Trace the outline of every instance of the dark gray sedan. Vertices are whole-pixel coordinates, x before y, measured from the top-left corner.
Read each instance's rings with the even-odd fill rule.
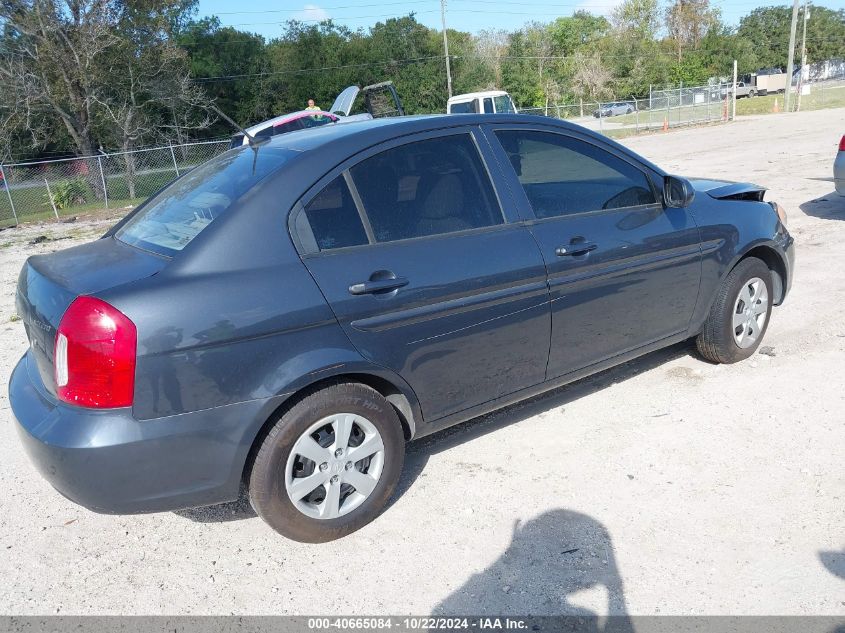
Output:
[[[21,270],[16,301],[31,346],[10,377],[10,398],[23,446],[46,479],[63,495],[95,511],[113,513],[153,512],[233,501],[245,485],[254,508],[274,529],[293,539],[316,542],[343,537],[376,517],[394,491],[402,469],[405,443],[679,341],[692,338],[709,362],[733,363],[753,355],[792,282],[793,246],[781,207],[763,201],[764,190],[754,185],[676,178],[609,139],[565,122],[520,115],[468,115],[385,119],[295,132],[229,151],[178,179],[93,243],[29,259]]]

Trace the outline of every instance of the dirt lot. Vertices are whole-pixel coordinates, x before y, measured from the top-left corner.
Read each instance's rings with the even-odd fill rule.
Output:
[[[845,129],[845,109],[742,120],[733,124],[630,139],[625,143],[673,172],[763,183],[790,212],[789,226],[798,242],[798,266],[791,297],[774,312],[763,353],[735,366],[711,366],[680,345],[412,445],[400,491],[391,507],[375,523],[341,541],[319,546],[299,545],[277,536],[243,505],[145,516],[99,516],[76,506],[52,490],[26,460],[14,431],[5,386],[0,396],[0,612],[11,614],[446,613],[845,614],[845,277],[842,273],[845,238],[845,199],[832,195],[831,168],[836,143]],[[14,320],[13,287],[24,258],[91,238],[104,228],[104,223],[78,222],[0,232],[0,384],[26,347],[22,324]],[[29,245],[38,234],[67,239]]]

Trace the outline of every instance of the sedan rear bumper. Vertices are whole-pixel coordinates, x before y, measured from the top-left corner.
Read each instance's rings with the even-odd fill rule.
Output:
[[[232,501],[237,498],[243,469],[250,446],[261,425],[260,418],[265,403],[256,401],[152,420],[137,421],[129,408],[99,411],[66,405],[57,401],[46,392],[28,353],[19,362],[10,379],[9,394],[19,436],[28,455],[43,477],[68,499],[97,512],[123,514],[165,511]]]
[[[838,193],[845,196],[845,151],[839,151],[834,162],[834,167],[833,171],[835,188]]]

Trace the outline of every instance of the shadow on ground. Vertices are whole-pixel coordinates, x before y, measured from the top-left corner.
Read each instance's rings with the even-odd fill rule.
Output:
[[[515,524],[511,543],[501,557],[486,570],[473,576],[460,588],[435,607],[433,615],[442,616],[465,614],[500,616],[570,616],[579,618],[577,631],[605,631],[606,616],[613,616],[613,632],[633,631],[627,612],[621,575],[616,563],[610,535],[601,523],[587,515],[563,509],[555,509],[526,522]]]
[[[808,201],[801,204],[799,208],[807,215],[824,219],[828,219],[845,220],[845,197],[833,191],[828,194]]]
[[[423,471],[430,456],[474,440],[497,430],[532,417],[549,410],[559,408],[570,402],[650,370],[677,358],[691,354],[690,342],[684,342],[649,354],[562,387],[439,432],[408,445],[403,472],[396,491],[387,507],[396,502],[413,484]],[[177,515],[200,523],[224,522],[257,517],[250,505],[246,490],[242,487],[238,501],[218,505],[177,511]]]

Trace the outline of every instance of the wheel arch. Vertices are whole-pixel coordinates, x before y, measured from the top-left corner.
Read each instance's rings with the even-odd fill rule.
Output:
[[[741,261],[750,257],[754,257],[761,260],[765,263],[772,273],[773,285],[773,297],[774,295],[773,305],[780,305],[785,297],[785,289],[788,287],[787,282],[787,267],[782,255],[775,247],[767,243],[757,243],[759,244],[753,245],[741,254],[725,271],[725,276],[731,272]]]
[[[283,415],[305,396],[329,385],[341,382],[355,382],[367,385],[382,395],[391,405],[399,418],[405,440],[410,441],[415,436],[417,424],[422,421],[421,407],[411,387],[397,375],[375,367],[339,366],[310,374],[308,379],[302,381],[292,390],[265,415],[260,427],[252,440],[242,471],[241,480],[245,485],[249,480],[250,473],[257,451],[277,419]]]

